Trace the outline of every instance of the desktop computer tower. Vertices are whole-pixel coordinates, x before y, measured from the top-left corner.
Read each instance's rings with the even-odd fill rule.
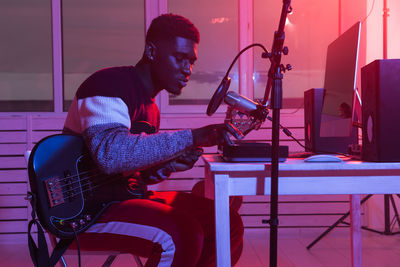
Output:
[[[357,130],[354,126],[350,135],[341,137],[321,137],[320,135],[321,117],[323,101],[324,92],[324,88],[313,88],[304,92],[304,119],[305,137],[305,141],[306,151],[318,152],[323,153],[348,153],[349,145],[358,144]]]
[[[383,162],[393,162],[400,161],[400,66],[400,59],[388,59],[386,60],[376,60],[361,69],[362,95],[362,159],[366,161]]]

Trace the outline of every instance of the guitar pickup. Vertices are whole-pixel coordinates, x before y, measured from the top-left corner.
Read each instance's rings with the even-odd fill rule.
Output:
[[[64,197],[64,195],[62,191],[62,186],[60,181],[60,177],[54,177],[46,180],[45,183],[50,206],[54,207],[61,204],[65,202]]]

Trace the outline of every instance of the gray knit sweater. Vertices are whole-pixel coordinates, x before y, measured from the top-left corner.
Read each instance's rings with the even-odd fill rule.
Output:
[[[93,159],[100,169],[105,173],[110,174],[126,172],[137,172],[154,168],[153,172],[146,171],[146,175],[158,176],[159,180],[165,179],[171,172],[166,162],[193,145],[193,138],[190,129],[169,132],[148,134],[144,133],[137,134],[133,128],[134,122],[145,121],[154,127],[158,132],[160,116],[158,108],[154,102],[154,99],[145,94],[141,81],[134,67],[127,67],[116,67],[102,70],[91,75],[79,88],[70,107],[64,127],[64,133],[73,133],[82,135]]]

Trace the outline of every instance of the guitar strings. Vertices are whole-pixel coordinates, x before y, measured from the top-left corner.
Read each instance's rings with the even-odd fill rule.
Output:
[[[120,179],[122,178],[122,174],[106,175],[96,169],[91,169],[93,170],[88,170],[80,172],[77,174],[62,178],[57,180],[59,182],[64,182],[62,185],[57,188],[62,190],[63,194],[65,194],[69,197],[73,197],[81,193],[81,192],[85,192],[93,189],[113,181],[117,178]],[[96,183],[96,181],[89,182],[85,183],[87,181],[93,178],[99,177],[100,176],[105,177],[99,180],[100,182],[105,181],[107,183]],[[86,186],[90,186],[90,188],[85,190],[80,190],[77,193],[77,189],[85,187]],[[64,183],[68,180],[73,181],[69,183]],[[68,190],[63,190],[67,187],[69,187]],[[73,194],[68,195],[71,191]],[[91,173],[94,174],[87,175]],[[83,175],[84,177],[80,179]],[[78,186],[75,185],[78,184]]]
[[[59,187],[61,188],[68,187],[75,183],[95,177],[100,174],[102,174],[105,176],[109,176],[102,173],[95,169],[94,169],[86,171],[82,172],[81,172],[76,175],[74,175],[59,179],[57,181],[61,182],[65,182]],[[85,175],[89,175],[84,177],[83,179],[79,179],[82,175],[83,177]],[[72,182],[71,183],[67,183],[67,180],[72,180]],[[90,175],[91,172],[94,172],[94,175]],[[76,179],[77,177],[78,179]]]
[[[99,187],[102,186],[103,186],[112,182],[114,182],[114,180],[117,180],[121,178],[120,176],[116,176],[111,179],[107,179],[105,182],[96,184],[87,189],[81,190],[77,192],[76,191],[72,194],[68,196],[70,197],[74,197],[89,191]],[[89,185],[89,183],[88,183],[84,185]],[[69,190],[70,192],[75,190]],[[80,187],[83,188],[83,187],[84,186]]]
[[[74,188],[71,188],[63,192],[63,194],[68,194],[67,197],[71,198],[79,195],[83,193],[94,189],[107,184],[121,178],[121,176],[119,175],[104,177],[108,179],[103,179],[104,182],[98,183],[82,183],[92,178],[100,175],[103,174],[99,172],[98,174],[92,176],[86,177],[85,178],[78,181],[73,182],[77,183],[81,182],[81,185]],[[86,186],[87,186],[91,187],[87,189],[82,189]],[[73,193],[71,194],[68,193]]]
[[[73,178],[79,177],[79,176],[87,174],[94,171],[99,171],[95,168],[93,169],[84,171],[80,172],[79,172],[75,175],[68,176],[61,178],[58,179],[58,181],[62,181],[67,180]]]
[[[76,179],[72,182],[68,184],[66,184],[62,186],[63,188],[68,187],[69,187],[69,191],[64,191],[67,193],[70,191],[76,190],[78,188],[74,185],[79,184],[77,185],[81,184],[81,186],[87,185],[88,186],[91,184],[97,185],[96,184],[97,181],[92,181],[92,183],[90,183],[90,180],[94,178],[100,177],[104,177],[98,180],[99,182],[103,181],[112,180],[115,178],[121,178],[121,176],[120,174],[112,175],[104,175],[103,173],[99,172],[96,173],[90,176],[86,176],[81,179]]]
[[[108,177],[114,177],[115,175],[119,175],[119,176],[123,175],[121,173],[113,175],[107,175],[99,171],[95,168],[95,169],[88,170],[80,172],[75,175],[73,175],[62,178],[57,179],[57,182],[63,182],[63,185],[59,186],[60,189],[62,189],[66,187],[70,187],[72,185],[95,177],[101,175],[103,175],[105,180]],[[72,180],[72,182],[70,183],[66,183],[67,180]],[[81,179],[80,178],[81,176],[85,176],[83,175],[88,175]],[[94,175],[90,175],[88,174],[93,173],[94,171]],[[78,178],[80,179],[75,179]]]

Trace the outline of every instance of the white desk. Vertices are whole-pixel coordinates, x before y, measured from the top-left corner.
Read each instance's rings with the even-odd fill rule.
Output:
[[[339,163],[304,163],[302,159],[289,159],[285,162],[279,164],[279,178],[278,189],[279,195],[314,195],[337,194],[350,194],[351,228],[352,267],[362,267],[361,254],[361,226],[360,203],[360,194],[400,194],[400,163],[376,163],[356,161],[346,161]],[[215,199],[215,209],[217,256],[217,267],[230,266],[230,234],[229,223],[229,196],[240,195],[270,195],[270,175],[271,167],[270,163],[227,163],[218,155],[202,155],[205,162],[205,176],[206,196]]]

